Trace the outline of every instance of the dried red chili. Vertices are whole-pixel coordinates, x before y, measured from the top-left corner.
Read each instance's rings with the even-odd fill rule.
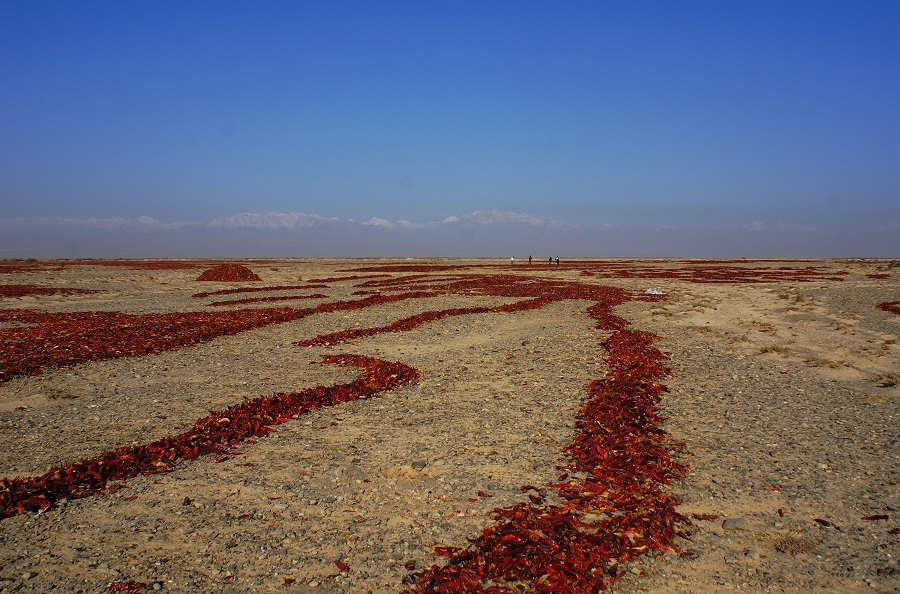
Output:
[[[120,581],[114,582],[108,585],[108,589],[112,592],[123,592],[129,594],[133,594],[147,587],[146,583],[130,580],[127,581]]]
[[[891,302],[883,302],[876,305],[876,307],[885,311],[896,314],[900,314],[900,301],[895,301]]]

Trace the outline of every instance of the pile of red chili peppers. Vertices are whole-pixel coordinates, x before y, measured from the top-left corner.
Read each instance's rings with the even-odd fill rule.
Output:
[[[248,268],[241,265],[230,263],[225,263],[204,271],[196,280],[201,281],[233,282],[252,281],[260,281],[262,280],[258,275]]]

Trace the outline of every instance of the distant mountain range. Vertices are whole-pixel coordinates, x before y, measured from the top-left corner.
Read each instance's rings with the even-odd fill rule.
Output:
[[[510,211],[482,210],[441,220],[418,223],[403,220],[391,221],[375,217],[363,221],[296,212],[241,213],[208,221],[160,221],[151,217],[71,219],[67,218],[28,218],[0,219],[0,259],[23,258],[288,257],[488,257],[525,259],[531,254],[538,260],[557,257],[897,257],[897,229],[888,229],[862,237],[780,224],[768,225],[757,221],[718,228],[660,228],[581,225]]]

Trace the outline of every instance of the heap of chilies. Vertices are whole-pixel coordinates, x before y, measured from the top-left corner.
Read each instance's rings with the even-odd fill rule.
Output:
[[[242,265],[231,263],[224,263],[209,269],[203,272],[196,280],[201,281],[234,282],[249,281],[261,281],[262,279],[254,272],[248,268]]]

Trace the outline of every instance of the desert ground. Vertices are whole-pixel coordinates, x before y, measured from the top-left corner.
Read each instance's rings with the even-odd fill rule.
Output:
[[[900,300],[900,262],[888,260],[565,260],[559,265],[519,259],[475,259],[0,261],[0,592],[451,592],[456,567],[480,576],[488,565],[557,567],[528,579],[493,575],[454,591],[662,592],[900,592],[900,316],[887,305]],[[647,435],[628,429],[621,442],[662,449],[649,458],[627,448],[592,452],[610,466],[584,467],[585,451],[573,445],[587,428],[605,434],[607,417],[585,411],[594,385],[658,393]],[[311,398],[365,376],[360,398],[296,410],[276,421],[259,411],[241,428],[230,407],[299,392]],[[183,436],[200,426],[233,431],[211,451],[155,459],[145,444],[189,443]],[[510,510],[569,523],[564,540],[553,530],[521,527]],[[221,264],[245,266],[261,280],[197,280]],[[563,566],[576,556],[597,571],[562,586]],[[614,338],[653,338],[634,352]],[[576,498],[571,486],[599,485],[590,498]],[[104,475],[113,458],[134,476]],[[628,506],[640,494],[659,504]]]

